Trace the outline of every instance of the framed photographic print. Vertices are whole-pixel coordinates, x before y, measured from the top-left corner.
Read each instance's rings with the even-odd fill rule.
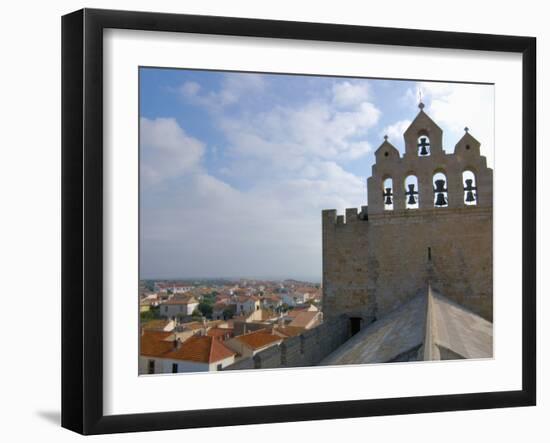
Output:
[[[93,434],[535,405],[536,399],[535,274],[536,244],[536,93],[535,38],[251,19],[85,9],[62,17],[62,169],[63,175],[62,426],[84,434]]]

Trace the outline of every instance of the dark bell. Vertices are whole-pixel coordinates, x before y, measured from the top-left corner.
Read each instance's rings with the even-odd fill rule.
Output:
[[[387,205],[391,205],[392,203],[392,197],[391,188],[385,188],[386,191],[384,195],[385,195],[385,204]]]
[[[420,155],[422,156],[426,156],[428,153],[427,149],[425,145],[422,145],[421,148]]]
[[[466,198],[466,202],[473,202],[475,201],[475,197],[473,191],[467,191]]]
[[[466,185],[464,189],[466,191],[466,202],[473,202],[477,199],[476,198],[473,191],[477,188],[472,185],[473,181],[472,179],[466,179],[465,182]]]
[[[444,206],[448,203],[447,202],[443,193],[437,193],[436,202],[435,201],[435,206]]]
[[[436,188],[435,189],[436,194],[437,193],[445,192],[447,191],[444,186],[445,184],[445,180],[441,179],[439,179],[435,181]]]
[[[416,204],[416,199],[414,195],[414,184],[409,184],[408,187],[409,191],[407,194],[409,195],[408,199],[408,203],[409,205],[413,205]]]

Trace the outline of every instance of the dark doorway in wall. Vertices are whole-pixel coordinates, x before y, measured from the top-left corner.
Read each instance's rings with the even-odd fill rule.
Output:
[[[359,317],[351,317],[350,320],[350,328],[351,336],[352,336],[358,333],[361,329],[361,320],[363,320]]]

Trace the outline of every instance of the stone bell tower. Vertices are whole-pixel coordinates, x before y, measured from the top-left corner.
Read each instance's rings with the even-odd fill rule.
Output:
[[[359,211],[355,208],[347,209],[345,216],[337,216],[336,210],[323,210],[323,308],[325,317],[346,314],[364,324],[392,311],[422,291],[426,290],[428,279],[437,291],[492,322],[493,305],[492,216],[493,190],[492,169],[487,167],[486,158],[480,154],[480,142],[471,135],[468,127],[452,153],[445,152],[442,142],[443,131],[424,111],[424,104],[420,102],[418,114],[403,135],[405,143],[405,152],[403,157],[386,137],[375,153],[375,163],[367,182],[368,204]]]

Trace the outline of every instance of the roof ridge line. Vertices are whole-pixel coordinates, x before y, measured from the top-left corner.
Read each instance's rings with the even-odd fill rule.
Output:
[[[425,333],[424,343],[423,358],[424,362],[425,361],[435,360],[434,350],[433,348],[435,344],[433,334],[433,328],[434,322],[432,318],[433,314],[433,298],[432,291],[431,282],[428,282],[428,286],[426,308]]]

